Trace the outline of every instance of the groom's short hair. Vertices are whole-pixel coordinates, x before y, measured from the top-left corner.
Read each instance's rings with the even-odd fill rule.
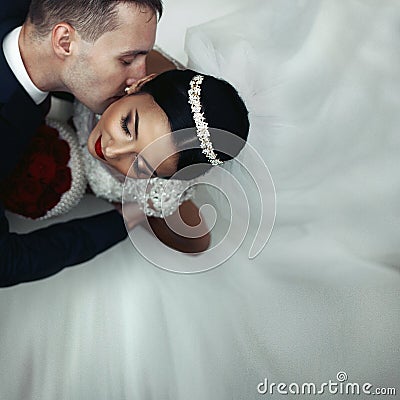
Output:
[[[28,14],[28,18],[34,26],[39,37],[44,37],[52,30],[53,26],[60,22],[66,22],[70,24],[77,30],[84,40],[93,42],[105,33],[113,30],[118,27],[117,11],[117,5],[122,4],[130,4],[149,9],[154,12],[159,19],[162,14],[163,8],[161,0],[32,0]]]

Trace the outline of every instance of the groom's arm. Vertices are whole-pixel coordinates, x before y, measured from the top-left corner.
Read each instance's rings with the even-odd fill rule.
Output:
[[[82,263],[94,257],[125,238],[127,234],[122,216],[116,211],[112,211],[90,217],[72,220],[67,222],[57,224],[25,234],[18,234],[9,232],[9,225],[0,203],[0,287],[4,287],[45,278],[55,274],[66,267]]]
[[[182,203],[174,214],[164,219],[162,218],[149,217],[148,221],[152,231],[164,244],[174,249],[185,253],[198,254],[204,251],[210,246],[211,236],[205,221],[200,216],[200,211],[193,202],[189,200]]]
[[[65,267],[81,263],[90,259],[125,238],[127,234],[122,216],[116,211],[112,211],[91,217],[58,224],[26,234],[18,234],[10,232],[8,222],[0,202],[0,287],[9,286],[24,282],[32,281],[50,276],[60,271]],[[0,160],[0,179],[4,179],[14,168],[18,162],[30,139],[43,120],[42,107],[37,107],[25,92],[19,87],[5,104],[0,105],[0,136],[2,140],[2,150]]]

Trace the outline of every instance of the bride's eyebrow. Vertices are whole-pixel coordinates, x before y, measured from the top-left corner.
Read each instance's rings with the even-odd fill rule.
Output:
[[[135,111],[134,131],[135,133],[135,138],[137,141],[138,137],[138,129],[139,121],[139,117],[137,109]]]
[[[139,119],[139,115],[137,109],[135,111],[135,116],[134,127],[135,137],[137,141],[138,135]],[[148,169],[151,174],[152,172],[152,176],[158,177],[157,173],[156,173],[155,169],[153,169],[146,159],[141,155],[141,158],[145,164]]]

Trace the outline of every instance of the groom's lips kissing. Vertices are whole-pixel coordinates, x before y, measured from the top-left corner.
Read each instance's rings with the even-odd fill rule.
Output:
[[[95,144],[95,151],[96,153],[101,159],[106,160],[104,155],[102,151],[101,139],[102,135],[100,135],[97,140]]]

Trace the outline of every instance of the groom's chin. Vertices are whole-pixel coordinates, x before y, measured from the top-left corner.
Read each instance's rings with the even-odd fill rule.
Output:
[[[107,107],[113,103],[113,100],[109,99],[108,100],[100,104],[99,103],[88,106],[89,109],[96,114],[103,114],[103,113],[107,108]]]
[[[100,102],[99,102],[97,98],[95,101],[91,101],[88,99],[82,99],[76,98],[82,103],[94,113],[97,114],[101,114],[105,111],[107,107],[113,103],[119,97],[111,97],[113,98],[109,98],[104,101]]]

